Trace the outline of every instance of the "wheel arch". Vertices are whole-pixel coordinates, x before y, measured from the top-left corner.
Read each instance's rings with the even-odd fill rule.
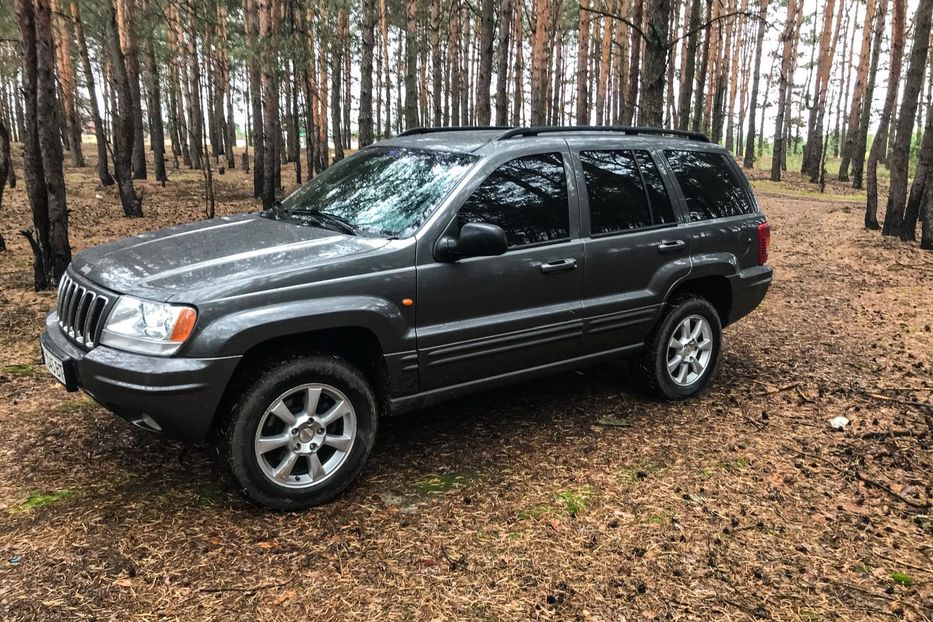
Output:
[[[710,275],[689,277],[675,285],[668,294],[665,300],[665,306],[669,306],[677,298],[686,295],[693,295],[701,297],[709,301],[716,310],[719,317],[721,326],[725,327],[729,322],[733,304],[732,287],[728,277],[721,274],[708,274]]]

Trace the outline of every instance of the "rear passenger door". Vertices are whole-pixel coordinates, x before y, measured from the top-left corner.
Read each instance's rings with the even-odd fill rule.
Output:
[[[684,228],[684,233],[690,243],[693,260],[693,276],[701,277],[710,274],[733,274],[741,269],[757,265],[757,225],[763,221],[741,171],[731,155],[718,151],[667,149],[663,153],[677,183],[675,187],[683,204],[688,222]]]
[[[501,256],[468,258],[452,263],[438,262],[426,253],[418,258],[418,344],[422,391],[501,375],[579,356],[582,330],[581,300],[584,254],[579,232],[579,221],[572,169],[564,142],[563,149],[520,156],[499,164],[470,192],[446,226],[444,234],[456,233],[467,222],[482,222],[498,225],[505,231],[510,248]]]
[[[586,269],[584,277],[584,301],[585,329],[583,345],[585,353],[627,349],[641,344],[652,327],[667,291],[675,282],[690,272],[689,244],[679,225],[670,197],[671,191],[652,153],[648,149],[596,148],[582,147],[573,151],[582,180],[581,195],[584,232],[589,232],[585,239]]]

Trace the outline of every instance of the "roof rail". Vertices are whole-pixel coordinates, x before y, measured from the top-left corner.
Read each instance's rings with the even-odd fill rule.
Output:
[[[592,132],[603,132],[620,133],[628,135],[649,135],[678,137],[701,142],[710,142],[707,136],[699,132],[660,128],[617,126],[539,126],[535,127],[524,127],[508,129],[494,140],[506,140],[511,138],[536,136],[546,133],[569,133]]]
[[[396,136],[399,137],[435,133],[462,131],[489,130],[508,130],[513,129],[513,126],[449,126],[447,127],[420,127],[408,129]]]

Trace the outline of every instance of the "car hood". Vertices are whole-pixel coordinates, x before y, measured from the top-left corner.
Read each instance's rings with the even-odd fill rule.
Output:
[[[263,218],[256,213],[202,221],[163,229],[108,243],[86,250],[77,255],[72,266],[77,273],[113,291],[154,299],[166,300],[194,293],[198,287],[258,278],[268,275],[300,270],[307,274],[309,268],[345,257],[378,249],[389,242],[384,239],[351,236],[332,231]]]

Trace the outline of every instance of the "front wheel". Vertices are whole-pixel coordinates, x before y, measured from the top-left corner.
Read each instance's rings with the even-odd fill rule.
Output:
[[[356,368],[340,358],[331,356],[298,356],[274,364],[245,392],[218,430],[215,447],[216,451],[242,491],[250,500],[271,508],[285,510],[300,510],[326,502],[338,495],[358,477],[374,444],[378,415],[372,390],[365,378]]]
[[[693,295],[676,300],[671,306],[663,319],[651,334],[646,342],[639,369],[648,389],[657,396],[670,400],[682,400],[696,395],[706,387],[713,375],[718,362],[721,343],[721,325],[717,311],[707,300]]]

